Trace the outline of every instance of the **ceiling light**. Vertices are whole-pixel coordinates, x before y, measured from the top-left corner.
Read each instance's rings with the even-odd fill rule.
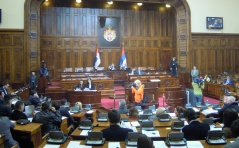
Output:
[[[106,2],[111,5],[112,3],[113,5],[113,1],[108,1],[110,2]]]
[[[77,3],[81,3],[81,0],[76,0]]]
[[[166,7],[169,8],[172,6],[168,4],[167,5],[166,3]]]
[[[137,3],[138,6],[142,6],[144,4],[142,3]]]

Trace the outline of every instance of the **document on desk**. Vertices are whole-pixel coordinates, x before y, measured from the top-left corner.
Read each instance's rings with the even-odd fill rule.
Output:
[[[203,110],[202,112],[205,116],[206,115],[213,113],[218,113],[218,111],[210,108],[210,109]]]
[[[175,113],[168,113],[171,117],[172,118],[174,119],[177,118]]]
[[[200,112],[197,108],[193,107],[193,110],[196,112]]]
[[[187,148],[187,146],[170,146],[170,148]],[[189,146],[188,148],[190,148]]]
[[[164,141],[153,141],[153,144],[155,148],[168,148],[165,143]]]
[[[187,147],[190,148],[204,148],[200,141],[187,141]]]
[[[62,116],[62,120],[63,120],[68,117]]]
[[[136,127],[141,125],[139,123],[138,121],[134,121],[130,123],[132,124],[131,125]]]
[[[70,141],[67,147],[67,148],[78,147],[80,146],[81,141]]]
[[[108,144],[108,148],[122,148],[120,146],[120,142],[109,142]]]
[[[28,118],[29,121],[32,122],[33,118]]]
[[[89,113],[89,114],[94,112],[94,110],[90,110],[85,113]]]
[[[59,145],[47,144],[43,147],[46,148],[59,148],[61,146]]]
[[[92,131],[90,130],[81,130],[83,131],[79,134],[82,136],[87,136],[89,131]]]
[[[146,135],[147,136],[152,138],[153,137],[160,137],[159,131],[154,130],[156,131],[150,131],[142,130],[142,133]]]

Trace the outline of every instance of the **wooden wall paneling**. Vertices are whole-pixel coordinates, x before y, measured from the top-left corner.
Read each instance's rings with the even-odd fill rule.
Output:
[[[11,79],[11,81],[18,82],[22,82],[23,80],[22,70],[23,68],[23,63],[22,59],[23,55],[22,49],[16,48],[14,48],[13,51],[13,57],[14,61],[13,59],[14,64],[13,69],[14,72],[13,79]]]
[[[196,65],[196,67],[200,69],[199,75],[205,74],[206,73],[207,65],[207,60],[204,59],[207,59],[208,53],[207,55],[207,50],[203,50],[203,49],[198,52],[201,53],[197,55],[197,60],[202,62],[200,62],[200,65]]]
[[[71,55],[70,50],[66,50],[66,62],[65,60],[66,64],[66,68],[72,68],[71,66],[71,62],[70,58],[71,60]]]
[[[207,55],[207,68],[208,68],[205,73],[202,73],[203,75],[208,74],[214,75],[215,71],[214,73],[215,63],[215,51],[211,49],[210,48],[207,52],[209,53],[205,55]]]

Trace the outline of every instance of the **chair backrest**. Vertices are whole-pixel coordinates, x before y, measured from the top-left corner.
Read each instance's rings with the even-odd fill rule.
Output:
[[[74,70],[71,68],[66,68],[65,67],[64,72],[72,72]]]
[[[83,67],[75,67],[75,72],[83,72]]]

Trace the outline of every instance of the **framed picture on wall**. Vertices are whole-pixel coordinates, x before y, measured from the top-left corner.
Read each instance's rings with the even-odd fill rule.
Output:
[[[207,29],[223,29],[223,17],[206,17],[206,23]]]
[[[116,17],[98,17],[99,22],[98,29],[98,47],[101,48],[120,48],[121,46],[121,37],[120,22],[120,18]]]

